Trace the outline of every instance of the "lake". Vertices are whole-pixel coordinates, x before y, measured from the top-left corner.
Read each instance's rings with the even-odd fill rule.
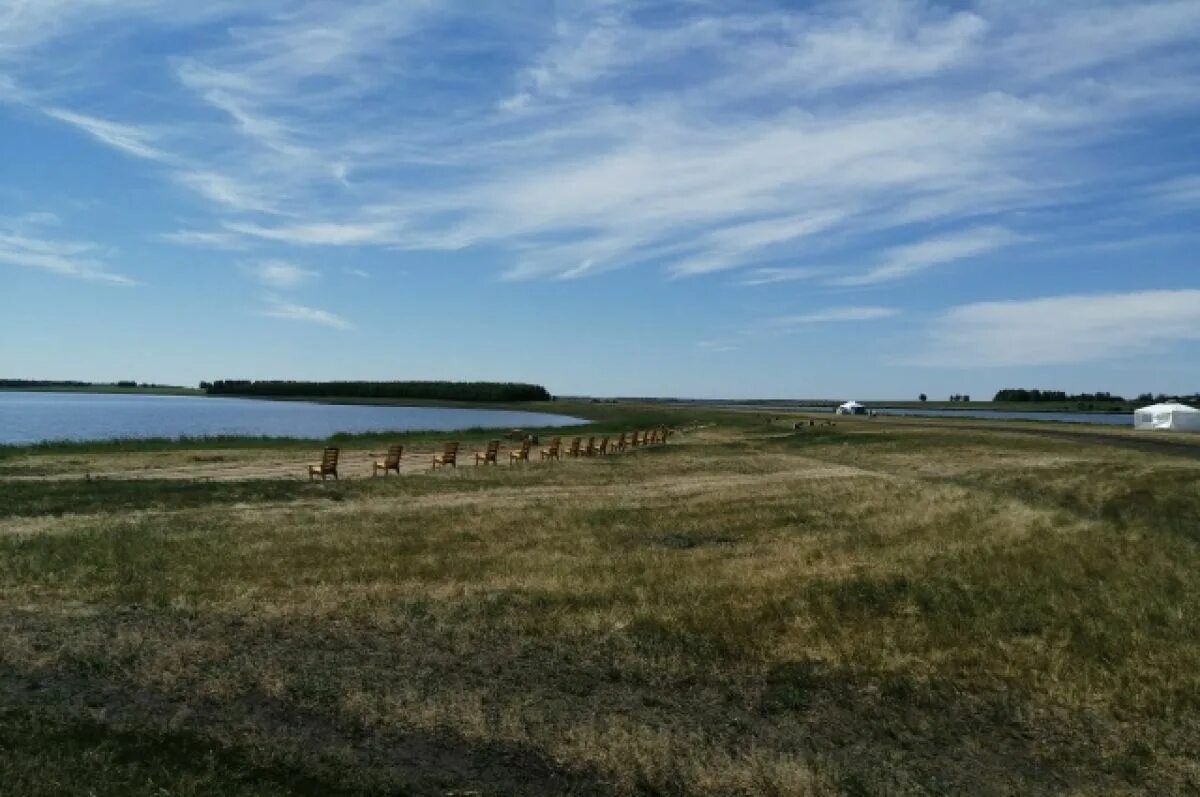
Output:
[[[473,428],[517,428],[558,427],[585,423],[579,419],[561,415],[503,410],[426,407],[348,405],[211,397],[0,391],[0,444],[24,444],[53,440],[104,440],[126,438],[165,438],[222,436],[261,436],[323,439],[338,433],[425,431],[452,431]]]

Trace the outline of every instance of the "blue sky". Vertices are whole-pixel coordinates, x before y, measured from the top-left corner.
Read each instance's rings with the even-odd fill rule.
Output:
[[[1149,2],[627,2],[321,1],[9,0],[0,1],[0,376],[191,383],[210,378],[512,379],[540,382],[556,393],[722,397],[904,397],[968,392],[979,398],[1005,386],[1124,391],[1200,391],[1200,0]]]

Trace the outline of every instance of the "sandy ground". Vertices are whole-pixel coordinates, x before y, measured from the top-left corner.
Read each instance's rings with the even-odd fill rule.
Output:
[[[308,480],[307,466],[319,464],[321,450],[315,447],[311,453],[270,450],[241,449],[122,454],[36,456],[37,473],[21,473],[22,461],[10,462],[8,472],[0,471],[0,481],[56,481],[90,479],[157,479],[210,481],[283,480]],[[339,479],[373,478],[373,462],[385,459],[386,449],[342,449],[339,465]],[[400,475],[431,470],[433,457],[442,451],[442,445],[405,448],[400,464]],[[475,467],[475,453],[485,450],[482,446],[459,448],[458,467]],[[506,467],[510,464],[509,452],[517,450],[519,445],[502,445],[498,455],[499,466]],[[549,444],[531,447],[530,463],[540,462],[540,450]]]

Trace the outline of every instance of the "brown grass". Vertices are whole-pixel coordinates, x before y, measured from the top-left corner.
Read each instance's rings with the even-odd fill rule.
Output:
[[[1125,449],[979,431],[883,422],[801,430],[715,415],[712,423],[661,448],[578,462],[425,473],[321,487],[200,484],[185,500],[161,498],[170,481],[132,483],[106,507],[83,497],[95,483],[2,482],[13,504],[44,506],[36,490],[77,489],[82,514],[27,516],[11,512],[0,524],[0,765],[18,793],[224,793],[603,794],[1188,793],[1200,788],[1200,463]],[[288,451],[228,449],[220,462],[196,462],[194,451],[89,455],[83,471],[208,479],[212,467],[273,469],[296,458]],[[80,473],[79,454],[48,454],[36,466],[57,479]],[[237,491],[271,489],[259,500]]]

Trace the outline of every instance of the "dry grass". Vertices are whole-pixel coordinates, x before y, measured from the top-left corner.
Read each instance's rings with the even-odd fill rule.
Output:
[[[599,794],[1190,793],[1200,786],[1200,463],[1123,448],[884,421],[790,432],[786,424],[715,414],[667,447],[560,465],[475,469],[311,486],[294,481],[180,482],[190,467],[248,467],[293,457],[270,448],[90,454],[45,452],[8,464],[60,476],[79,472],[63,461],[99,456],[113,475],[154,467],[172,480],[0,480],[0,767],[13,793],[208,794]]]

